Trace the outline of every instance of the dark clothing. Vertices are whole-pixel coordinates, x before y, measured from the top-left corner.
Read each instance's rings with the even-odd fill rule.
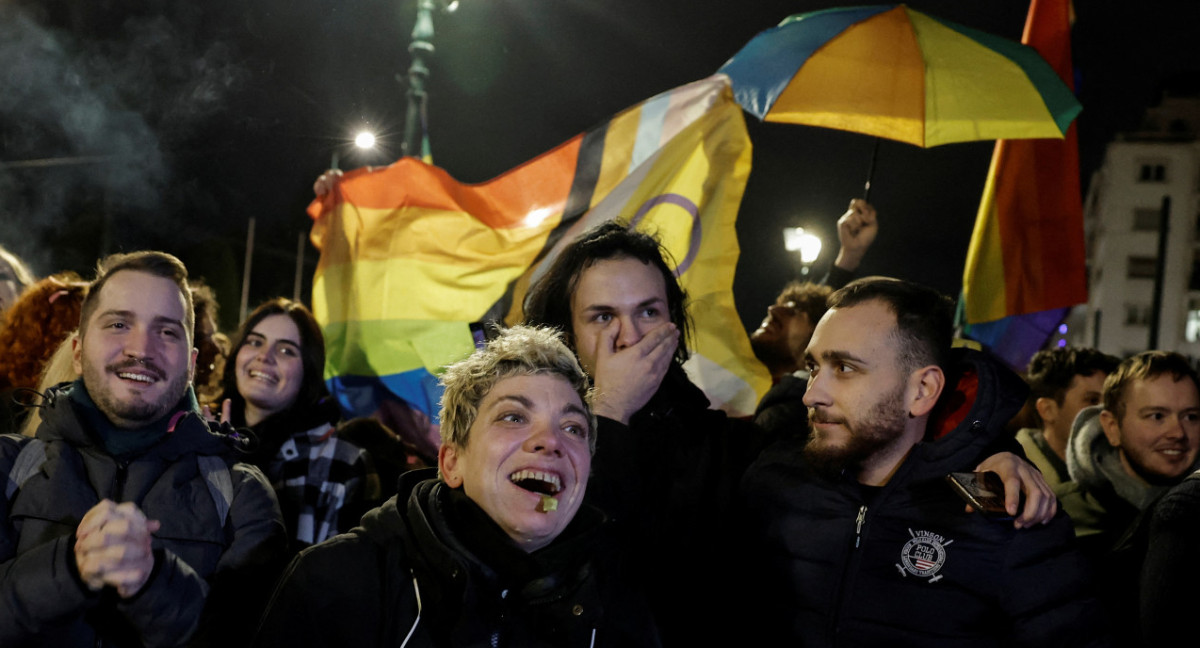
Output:
[[[1148,530],[1148,540],[1140,583],[1140,614],[1143,645],[1147,647],[1168,646],[1195,636],[1195,621],[1196,603],[1200,598],[1200,485],[1200,472],[1194,474],[1173,488],[1152,507]]]
[[[1142,512],[1167,491],[1167,486],[1153,486],[1127,472],[1121,461],[1119,450],[1109,443],[1100,423],[1101,405],[1083,409],[1075,418],[1067,450],[1067,463],[1071,479],[1054,488],[1055,492],[1073,522],[1082,551],[1093,560],[1106,561],[1112,552],[1134,529]]]
[[[804,439],[788,438],[774,443],[747,472],[741,484],[748,518],[745,573],[753,575],[739,594],[748,598],[742,625],[764,645],[831,646],[1070,646],[1105,645],[1097,601],[1089,595],[1089,574],[1083,557],[1073,549],[1071,521],[1061,512],[1049,525],[1016,531],[1010,522],[964,512],[964,505],[943,479],[948,472],[968,470],[990,455],[1003,436],[1005,423],[1021,408],[1026,391],[1020,377],[981,354],[964,350],[955,356],[965,364],[960,377],[951,379],[930,424],[930,438],[916,445],[883,488],[867,488],[846,472],[835,479],[815,472],[802,454]]]
[[[1100,423],[1101,406],[1082,409],[1075,419],[1067,449],[1067,464],[1072,479],[1054,488],[1063,509],[1072,520],[1080,549],[1091,564],[1096,575],[1096,592],[1113,622],[1118,645],[1136,645],[1140,636],[1137,620],[1138,592],[1146,546],[1148,512],[1155,501],[1167,492],[1168,487],[1151,485],[1127,472],[1122,463],[1119,451],[1108,442]]]
[[[262,608],[278,570],[275,560],[284,548],[284,529],[273,493],[262,474],[250,465],[234,462],[231,439],[213,429],[183,401],[172,416],[156,423],[164,428],[160,441],[143,451],[122,459],[112,457],[86,421],[99,412],[86,411],[85,401],[67,396],[82,383],[48,392],[37,437],[45,446],[45,463],[9,498],[0,499],[0,645],[9,648],[24,646],[180,646],[199,632],[192,644],[240,646]],[[92,593],[79,578],[73,551],[74,533],[84,515],[104,498],[136,504],[148,518],[161,521],[161,528],[153,534],[154,570],[143,588],[130,599],[120,599],[112,588]],[[199,464],[201,456],[221,457],[227,467],[232,493],[224,520]],[[10,477],[16,456],[31,439],[20,437],[0,437],[0,474]]]
[[[732,594],[724,583],[729,537],[742,532],[731,523],[730,512],[739,477],[765,444],[765,433],[748,421],[728,417],[724,412],[708,409],[709,401],[678,365],[673,365],[649,402],[631,418],[629,427],[601,416],[587,499],[613,518],[622,549],[629,556],[630,578],[642,580],[666,646],[708,645],[712,638],[713,619],[728,618],[726,602]]]
[[[809,427],[807,406],[802,402],[807,386],[807,372],[783,375],[768,391],[759,402],[755,412],[754,423],[773,436],[796,435],[807,437]]]
[[[604,515],[585,505],[559,537],[541,550],[526,554],[460,489],[451,489],[435,477],[433,469],[406,472],[401,478],[401,493],[364,516],[361,527],[303,551],[289,567],[264,618],[254,645],[261,647],[300,648],[304,646],[399,646],[411,632],[407,646],[531,646],[658,646],[653,626],[645,607],[614,579],[617,570],[606,568],[597,550]]]

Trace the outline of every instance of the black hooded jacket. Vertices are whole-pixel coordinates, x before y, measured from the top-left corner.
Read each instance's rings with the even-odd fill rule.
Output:
[[[738,479],[766,444],[768,434],[748,420],[730,417],[720,410],[709,409],[709,401],[678,364],[673,364],[649,402],[632,416],[628,426],[600,416],[596,452],[587,499],[613,518],[615,533],[627,558],[628,580],[642,583],[666,646],[708,645],[714,639],[714,629],[738,625],[727,619],[730,597],[741,597],[730,590],[727,549],[741,533],[733,516]]]
[[[611,556],[600,555],[603,514],[585,505],[559,537],[540,550],[528,554],[513,544],[499,527],[459,489],[452,489],[434,477],[434,470],[418,470],[402,475],[400,493],[364,516],[361,526],[303,551],[289,567],[262,622],[255,644],[260,647],[345,646],[533,647],[552,646],[658,646],[657,635],[643,605],[616,578],[618,571],[604,565]]]
[[[1004,435],[1005,424],[1021,407],[1026,389],[1018,376],[984,355],[964,349],[956,354],[958,372],[941,397],[926,439],[918,443],[883,488],[863,487],[849,474],[831,480],[811,469],[802,453],[804,440],[783,439],[765,451],[743,478],[742,489],[749,517],[747,536],[757,541],[745,554],[763,586],[747,590],[750,628],[763,632],[764,640],[800,646],[1072,646],[1107,645],[1097,601],[1089,594],[1090,574],[1082,556],[1074,549],[1071,522],[1061,511],[1048,525],[1017,531],[1009,520],[964,512],[964,505],[943,478],[949,472],[969,470],[989,455]]]

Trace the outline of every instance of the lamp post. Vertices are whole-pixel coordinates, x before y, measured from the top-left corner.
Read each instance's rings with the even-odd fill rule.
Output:
[[[402,146],[402,155],[416,155],[418,147],[417,139],[419,130],[424,132],[426,97],[425,82],[429,75],[426,59],[433,56],[435,49],[433,43],[434,32],[433,13],[439,4],[448,13],[455,11],[458,5],[457,0],[417,0],[417,17],[414,25],[408,50],[411,56],[411,62],[408,72],[407,109],[405,123],[404,140]]]
[[[787,251],[796,253],[801,265],[800,272],[801,276],[807,276],[811,266],[819,256],[822,246],[822,241],[817,235],[800,227],[788,227],[783,229],[784,244]]]

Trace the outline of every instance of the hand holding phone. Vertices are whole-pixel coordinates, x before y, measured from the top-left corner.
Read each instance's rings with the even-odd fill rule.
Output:
[[[995,472],[955,472],[946,475],[945,479],[965,502],[977,510],[990,516],[1010,518],[1005,507],[1005,491],[1003,483]]]

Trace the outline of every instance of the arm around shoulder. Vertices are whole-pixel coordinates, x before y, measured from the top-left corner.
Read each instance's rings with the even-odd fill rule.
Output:
[[[1060,511],[1048,524],[1013,531],[1007,546],[1005,574],[1008,580],[1003,600],[1010,616],[1015,646],[1103,647],[1112,645],[1111,628],[1101,603],[1095,596],[1096,589],[1090,564],[1075,545],[1070,518]]]

